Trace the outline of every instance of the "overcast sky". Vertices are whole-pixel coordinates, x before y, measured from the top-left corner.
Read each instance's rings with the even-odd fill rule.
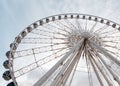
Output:
[[[9,82],[4,81],[1,77],[2,77],[2,74],[5,70],[2,65],[4,61],[6,58],[5,54],[9,49],[9,45],[14,39],[25,27],[34,22],[37,20],[41,19],[41,18],[56,14],[67,13],[81,13],[94,15],[99,16],[104,18],[109,19],[118,23],[120,23],[120,0],[0,0],[0,53],[0,86],[4,86]]]

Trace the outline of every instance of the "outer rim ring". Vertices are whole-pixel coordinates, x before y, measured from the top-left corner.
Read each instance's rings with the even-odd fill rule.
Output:
[[[29,25],[28,26],[28,27],[27,27],[19,33],[17,37],[15,38],[20,37],[21,37],[21,40],[26,36],[22,37],[21,35],[23,31],[27,31],[27,28],[30,27],[32,27],[32,30],[36,28],[36,27],[41,26],[44,24],[48,23],[52,21],[60,20],[65,19],[84,19],[82,20],[87,19],[91,21],[94,21],[99,22],[104,24],[108,24],[107,25],[117,29],[120,31],[120,24],[117,23],[113,21],[100,17],[92,15],[85,14],[75,13],[67,13],[63,14],[59,14],[51,16],[46,17],[36,21]],[[12,64],[13,65],[13,59],[11,53],[12,53],[14,57],[14,54],[13,52],[15,52],[17,48],[17,46],[20,44],[15,42],[17,42],[17,39],[15,39],[13,42],[13,44],[16,44],[16,49],[14,49],[15,45],[12,45],[10,49],[10,54],[8,60],[9,58],[9,62],[10,63]],[[19,86],[16,84],[15,74],[14,76],[14,69],[12,65],[12,67],[11,68],[10,64],[9,65],[9,69],[11,74],[12,79],[15,85],[15,86]],[[37,24],[37,25],[35,28],[35,24]],[[88,18],[91,17],[91,19]],[[100,21],[103,20],[103,22]],[[29,33],[28,31],[27,33]],[[80,17],[77,17],[78,16]]]

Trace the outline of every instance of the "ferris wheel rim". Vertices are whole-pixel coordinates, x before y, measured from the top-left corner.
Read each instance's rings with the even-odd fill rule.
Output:
[[[21,40],[24,39],[25,36],[27,36],[27,34],[30,33],[28,31],[24,37],[21,37],[22,32],[27,31],[27,29],[28,27],[31,27],[33,31],[36,27],[34,27],[34,24],[37,24],[38,26],[37,27],[42,26],[44,24],[51,22],[51,21],[62,20],[62,19],[76,19],[79,14],[79,18],[78,19],[88,19],[89,20],[88,18],[91,17],[91,20],[90,21],[95,21],[95,18],[97,18],[96,22],[100,22],[101,23],[100,21],[102,20],[106,22],[103,22],[103,24],[107,24],[107,22],[111,23],[108,26],[114,27],[113,28],[118,29],[120,31],[120,24],[117,23],[113,21],[101,17],[98,17],[98,16],[88,15],[88,14],[80,14],[80,13],[65,13],[65,14],[57,14],[58,15],[48,16],[48,17],[43,18],[39,20],[32,23],[32,24],[29,25],[17,35],[16,39],[14,40],[12,47],[10,48],[10,55],[9,58],[8,58],[10,62],[10,63],[13,63],[14,58],[12,58],[13,57],[12,54],[14,55],[14,53],[12,53],[16,51],[17,47],[18,47],[19,43],[17,43],[17,39],[18,37],[21,37]],[[13,72],[14,72],[14,69],[13,66],[11,67],[11,66],[9,66],[9,69],[12,76],[11,75],[13,82],[17,85],[16,82],[17,82],[15,78],[15,76]],[[56,17],[58,17],[61,16],[62,18],[59,19],[59,18]],[[54,20],[50,20],[50,19],[55,18]],[[73,16],[73,18],[71,18],[71,14]],[[41,22],[41,25],[40,24],[38,25],[38,23],[40,23]],[[85,16],[85,18],[82,17]],[[16,49],[13,48],[16,47]],[[66,15],[67,17],[65,18]],[[68,17],[68,16],[70,16]],[[92,19],[92,18],[94,18]],[[100,20],[98,21],[98,20]],[[14,44],[16,44],[14,45]]]

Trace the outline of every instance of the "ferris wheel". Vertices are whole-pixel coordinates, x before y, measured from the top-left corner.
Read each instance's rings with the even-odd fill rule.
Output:
[[[6,60],[3,64],[3,66],[8,70],[3,73],[3,78],[8,81],[9,79],[10,83],[6,86],[77,86],[81,83],[81,86],[119,86],[120,84],[120,25],[112,21],[99,17],[91,15],[74,13],[70,13],[66,14],[62,14],[50,16],[39,20],[33,23],[27,27],[15,38],[14,42],[10,44],[10,49],[6,54],[8,60]]]

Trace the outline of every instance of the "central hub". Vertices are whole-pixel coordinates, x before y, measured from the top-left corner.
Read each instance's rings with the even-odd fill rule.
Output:
[[[82,34],[81,32],[81,36],[86,39],[90,38],[91,37],[92,37],[90,33],[86,32],[83,32]]]
[[[89,39],[93,41],[97,44],[101,44],[101,43],[100,39],[98,35],[94,33],[95,34],[88,32],[81,32],[83,33],[70,34],[68,38],[69,43],[67,43],[69,44],[67,45],[71,47],[76,45],[78,41],[80,41],[83,37],[85,40],[86,41]]]

